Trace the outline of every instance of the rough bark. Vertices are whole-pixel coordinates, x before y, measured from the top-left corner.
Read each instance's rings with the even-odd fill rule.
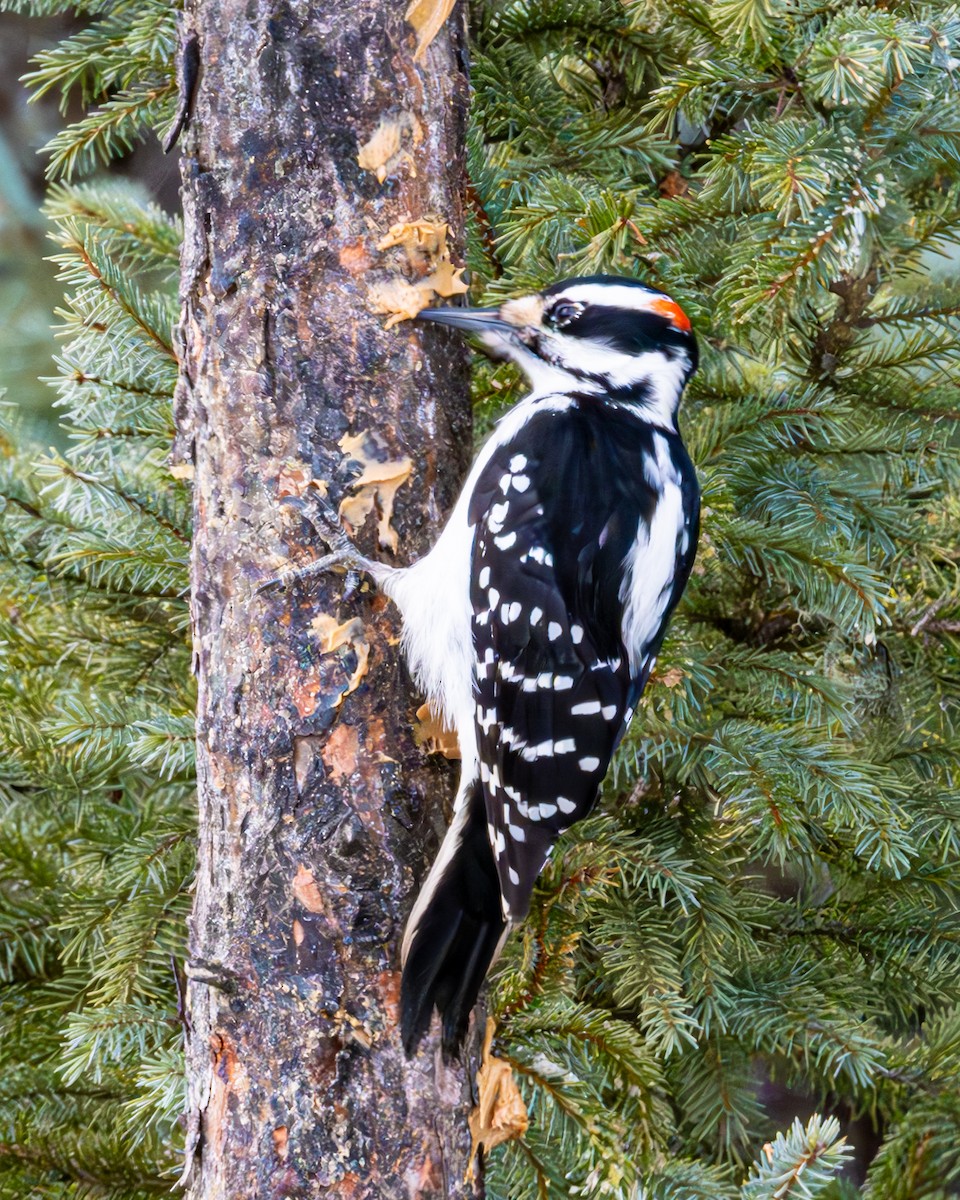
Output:
[[[413,462],[413,474],[396,495],[397,562],[409,561],[434,540],[469,458],[471,442],[465,356],[446,336],[404,324],[388,332],[367,305],[369,285],[398,271],[403,255],[376,247],[391,223],[437,213],[451,225],[455,258],[462,247],[462,167],[466,95],[461,28],[454,21],[415,65],[413,35],[396,0],[199,0],[186,15],[186,31],[199,37],[202,69],[183,159],[184,233],[178,457],[194,465],[196,530],[192,564],[192,606],[198,680],[199,862],[189,952],[190,1197],[204,1197],[467,1197],[469,1072],[442,1064],[432,1037],[411,1064],[403,1058],[397,1030],[398,942],[413,894],[436,847],[451,783],[448,767],[426,758],[412,736],[418,702],[397,653],[397,613],[369,589],[344,602],[341,577],[259,594],[256,585],[284,564],[323,552],[315,532],[278,500],[322,480],[336,506],[359,468],[339,444],[345,435],[373,435],[356,454]],[[358,165],[358,151],[385,117],[399,118],[401,150],[382,182]],[[366,552],[378,554],[375,513],[356,538]],[[336,637],[329,619],[357,622]]]

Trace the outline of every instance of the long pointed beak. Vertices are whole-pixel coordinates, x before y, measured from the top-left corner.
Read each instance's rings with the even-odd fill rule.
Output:
[[[516,327],[503,320],[500,316],[498,308],[481,308],[446,307],[424,309],[418,314],[416,319],[454,327],[475,335],[481,335],[490,333],[509,334],[516,332]]]

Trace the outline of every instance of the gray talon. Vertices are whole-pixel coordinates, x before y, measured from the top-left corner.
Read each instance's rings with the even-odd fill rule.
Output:
[[[279,503],[296,508],[330,550],[327,555],[299,566],[292,566],[260,584],[257,591],[261,593],[273,587],[282,587],[317,575],[324,574],[337,567],[345,567],[347,571],[345,598],[349,598],[357,590],[359,573],[370,573],[375,565],[358,551],[342,528],[335,509],[315,491],[303,496],[284,496]]]

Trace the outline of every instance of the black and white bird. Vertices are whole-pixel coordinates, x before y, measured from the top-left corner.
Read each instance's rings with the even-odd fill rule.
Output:
[[[333,537],[333,553],[316,566],[341,562],[363,569],[399,607],[403,620],[402,646],[419,685],[457,733],[463,766],[453,820],[409,917],[402,945],[401,1037],[410,1055],[439,1009],[444,1052],[456,1054],[484,979],[510,931],[525,918],[537,878],[559,836],[591,811],[612,756],[632,716],[692,567],[698,536],[699,493],[696,476],[676,426],[681,393],[697,365],[697,347],[688,318],[671,298],[628,278],[601,275],[571,279],[493,309],[446,308],[423,311],[419,318],[475,334],[490,353],[516,361],[533,386],[529,394],[505,414],[479,452],[452,514],[431,552],[402,570],[363,559],[345,539]]]

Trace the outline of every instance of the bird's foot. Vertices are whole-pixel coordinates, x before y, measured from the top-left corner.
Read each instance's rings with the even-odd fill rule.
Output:
[[[237,972],[219,962],[199,959],[192,959],[183,964],[183,973],[186,978],[196,983],[200,983],[230,995],[235,994],[240,990],[242,978]]]
[[[285,587],[338,568],[345,568],[347,574],[343,599],[348,599],[357,590],[360,574],[375,575],[377,564],[360,553],[345,532],[334,509],[315,489],[305,495],[282,497],[281,504],[296,508],[331,551],[320,558],[298,566],[294,566],[259,584],[258,593],[276,587]]]

